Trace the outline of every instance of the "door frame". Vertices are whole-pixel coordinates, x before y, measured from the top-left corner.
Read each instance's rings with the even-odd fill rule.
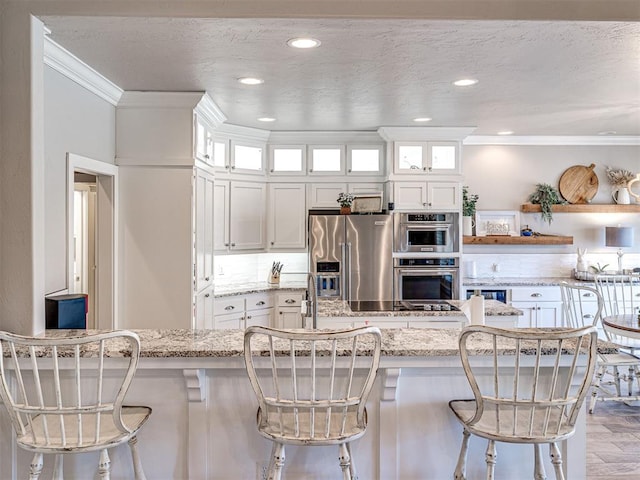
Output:
[[[74,172],[78,171],[96,176],[96,250],[95,307],[95,329],[115,329],[119,326],[118,309],[118,225],[119,218],[118,211],[119,207],[118,182],[118,166],[110,164],[68,152],[67,158],[67,289],[73,294],[73,232],[74,198]]]

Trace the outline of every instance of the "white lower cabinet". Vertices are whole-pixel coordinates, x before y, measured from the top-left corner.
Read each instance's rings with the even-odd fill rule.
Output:
[[[196,295],[195,302],[195,313],[194,311],[195,325],[195,329],[210,329],[214,328],[213,324],[214,314],[214,295],[213,293],[214,287],[212,286],[201,291]]]
[[[265,326],[269,327],[274,325],[274,296],[270,293],[258,293],[245,296],[245,320],[243,328],[246,328],[250,326]]]
[[[512,287],[511,292],[511,304],[513,307],[523,311],[523,315],[519,318],[518,327],[527,328],[538,328],[563,327],[564,323],[562,313],[562,301],[559,287],[555,286],[544,286],[542,287]]]
[[[302,293],[289,292],[285,293],[277,293],[276,298],[277,319],[276,326],[278,328],[303,328],[303,321],[301,311],[301,306],[304,295]]]
[[[214,306],[213,326],[209,328],[220,329],[244,329],[250,326],[258,325],[261,326],[272,326],[274,314],[273,301],[273,295],[270,293],[259,293],[246,295],[229,297],[221,297],[216,300]]]

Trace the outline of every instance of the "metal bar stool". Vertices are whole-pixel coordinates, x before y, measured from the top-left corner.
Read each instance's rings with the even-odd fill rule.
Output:
[[[244,354],[248,375],[258,400],[257,428],[260,434],[273,442],[268,475],[269,480],[281,478],[285,457],[285,445],[338,445],[340,466],[345,480],[357,478],[349,443],[365,434],[367,423],[365,404],[374,382],[379,363],[381,346],[381,332],[376,326],[337,331],[321,331],[279,330],[263,327],[250,327],[245,331]]]
[[[151,408],[143,406],[124,406],[123,401],[136,371],[139,355],[139,337],[134,333],[125,330],[84,336],[61,338],[35,338],[0,332],[0,395],[11,419],[19,447],[35,453],[30,468],[30,480],[37,480],[43,468],[43,454],[55,454],[54,479],[63,479],[63,454],[100,451],[98,471],[101,479],[110,479],[110,461],[107,449],[128,442],[132,454],[135,480],[145,480],[136,445],[138,431],[151,415]],[[104,384],[105,363],[105,354],[110,348],[124,353],[127,361],[116,380],[118,388],[112,391],[110,382],[113,370],[109,368],[109,385]]]
[[[597,342],[597,331],[595,327],[556,331],[526,330],[506,330],[483,326],[471,326],[463,329],[459,339],[461,361],[475,398],[449,401],[449,406],[463,427],[463,440],[454,476],[458,480],[464,479],[466,474],[466,459],[470,434],[489,440],[486,452],[487,479],[493,479],[497,453],[495,442],[534,444],[534,479],[546,479],[541,454],[541,444],[549,444],[549,451],[557,479],[564,479],[561,455],[557,443],[570,437],[575,433],[575,423],[595,369]],[[586,366],[580,365],[579,356],[586,355]]]

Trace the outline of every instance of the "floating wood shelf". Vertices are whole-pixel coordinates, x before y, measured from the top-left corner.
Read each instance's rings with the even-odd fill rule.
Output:
[[[480,245],[557,245],[573,245],[573,236],[559,236],[545,235],[543,236],[533,236],[529,237],[521,236],[517,237],[505,236],[463,236],[463,244]]]
[[[552,212],[557,213],[640,213],[640,204],[630,204],[626,205],[614,204],[568,204],[564,205],[552,205]],[[540,205],[536,204],[527,203],[521,205],[521,212],[526,213],[534,213],[542,211]]]

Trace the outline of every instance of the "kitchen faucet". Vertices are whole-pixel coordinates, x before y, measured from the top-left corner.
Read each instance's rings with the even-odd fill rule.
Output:
[[[282,274],[293,275],[297,275],[306,274],[307,282],[307,286],[305,298],[301,303],[301,318],[312,318],[312,328],[313,330],[317,329],[317,296],[315,276],[310,272],[282,272]]]
[[[302,314],[303,318],[312,317],[312,329],[315,330],[317,329],[317,303],[316,284],[314,275],[310,272],[307,275],[307,288],[305,300],[303,305]]]

